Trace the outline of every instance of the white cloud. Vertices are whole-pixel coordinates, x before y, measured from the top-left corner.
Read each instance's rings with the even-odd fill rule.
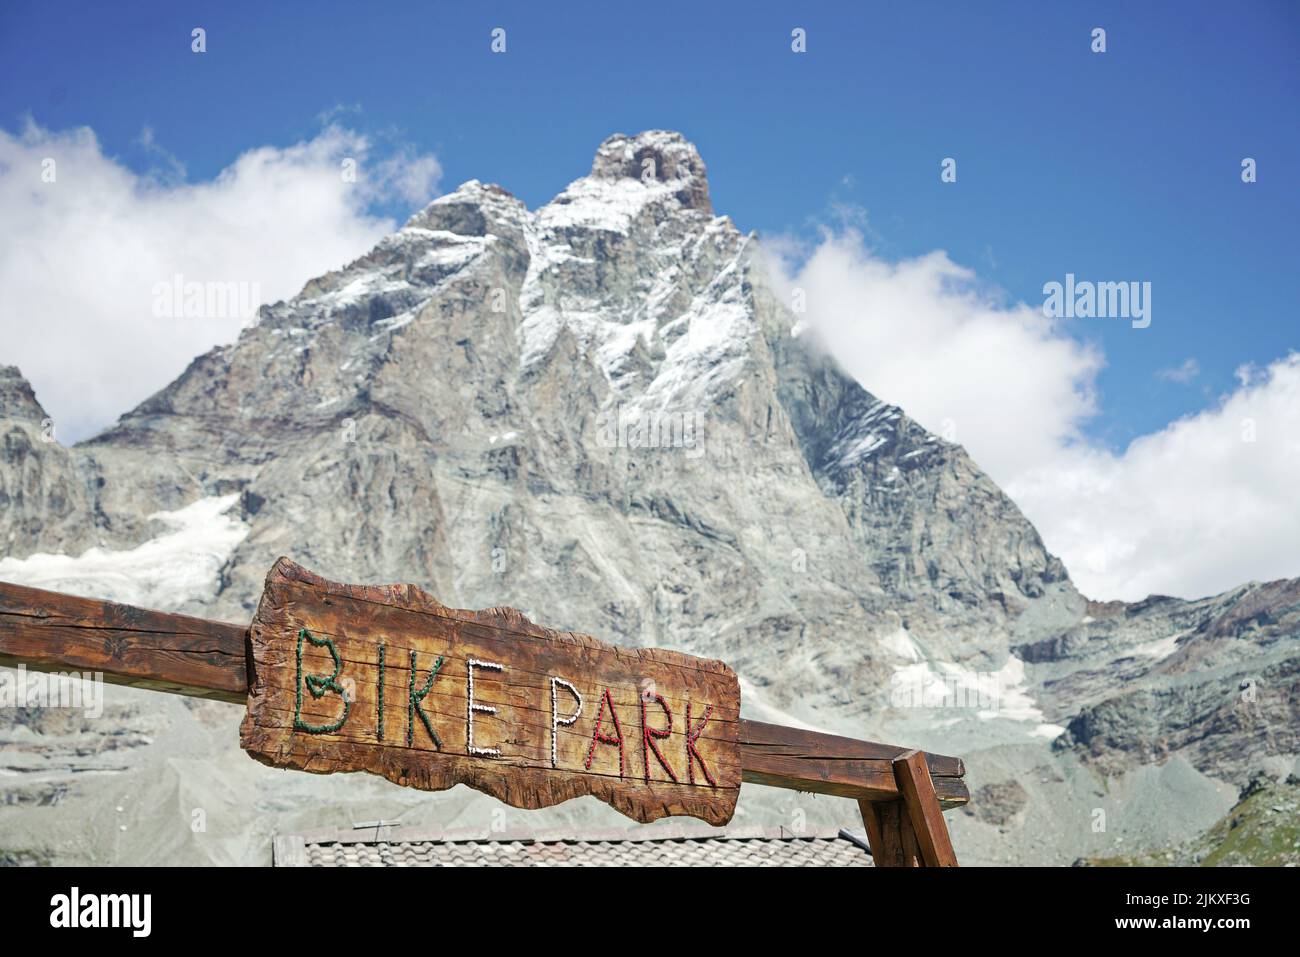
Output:
[[[441,165],[435,156],[428,154],[416,154],[408,148],[380,164],[380,181],[390,184],[400,198],[411,204],[425,205],[432,198],[442,174]]]
[[[185,183],[183,169],[146,128],[137,142],[160,167],[141,176],[105,154],[90,128],[54,132],[30,123],[18,134],[0,131],[0,286],[5,292],[0,314],[0,362],[19,365],[56,423],[60,440],[71,441],[95,431],[173,379],[197,354],[236,337],[246,318],[160,318],[154,314],[156,287],[183,275],[185,282],[240,283],[267,303],[294,295],[307,279],[346,263],[397,227],[391,219],[372,213],[374,203],[395,196],[414,204],[432,199],[442,171],[435,157],[406,150],[380,157],[365,136],[333,125],[305,143],[247,150],[211,181]],[[346,157],[357,161],[356,182],[345,182],[341,164]],[[54,159],[55,182],[42,181],[43,160]]]
[[[1195,358],[1188,358],[1180,366],[1157,370],[1156,377],[1162,380],[1174,382],[1181,384],[1189,384],[1200,374],[1199,364]]]
[[[775,245],[781,256],[777,273],[788,297],[795,285],[805,291],[809,327],[850,372],[874,394],[899,405],[928,428],[966,446],[995,480],[1004,481],[1052,457],[1057,449],[1078,439],[1080,425],[1094,413],[1093,380],[1102,363],[1098,352],[1059,333],[1059,321],[1045,318],[1040,308],[999,303],[977,280],[973,272],[952,262],[943,251],[893,264],[875,257],[853,229],[829,234],[795,267],[788,241]]]
[[[1211,408],[1179,420],[1160,431],[1134,441],[1121,455],[1094,448],[1064,449],[1054,460],[1018,476],[1006,489],[1037,524],[1047,544],[1060,554],[1083,591],[1097,597],[1135,599],[1154,593],[1200,598],[1248,581],[1300,576],[1300,503],[1300,354],[1293,354],[1270,365]]]
[[[1300,354],[1279,360],[1266,369],[1240,368],[1238,389],[1202,413],[1179,420],[1115,453],[1084,441],[1080,429],[1097,410],[1094,383],[1103,358],[1029,304],[1003,302],[941,252],[892,264],[874,255],[857,232],[826,233],[810,251],[778,239],[774,275],[787,296],[800,287],[806,296],[808,326],[864,386],[887,401],[899,404],[925,427],[958,440],[1035,523],[1049,548],[1063,558],[1080,590],[1094,598],[1136,600],[1154,592],[1195,598],[1227,589],[1243,582],[1300,575],[1300,506]],[[1200,369],[1191,359],[1167,378],[1188,382]]]

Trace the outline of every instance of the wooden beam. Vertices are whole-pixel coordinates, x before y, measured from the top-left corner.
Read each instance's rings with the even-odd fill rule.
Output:
[[[957,860],[928,769],[925,755],[918,751],[911,751],[896,758],[893,763],[904,805],[926,866],[957,867]]]
[[[61,672],[101,672],[105,682],[244,704],[248,685],[246,647],[247,627],[68,595],[0,582],[0,665],[24,665],[35,670]]]
[[[910,752],[906,748],[742,719],[740,733],[742,779],[746,782],[852,798],[878,801],[893,800],[902,797],[893,764],[895,759]],[[960,758],[927,753],[924,759],[934,780],[932,786],[943,808],[959,807],[969,802],[969,793],[962,779],[966,770]]]

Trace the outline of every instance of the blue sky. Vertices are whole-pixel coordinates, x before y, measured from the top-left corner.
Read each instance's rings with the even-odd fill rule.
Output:
[[[6,4],[0,14],[0,124],[13,131],[29,115],[49,129],[90,125],[108,153],[137,170],[157,161],[137,143],[143,126],[199,180],[215,175],[249,147],[310,139],[328,109],[351,127],[437,153],[447,188],[470,177],[500,182],[534,207],[586,170],[596,144],[612,131],[679,128],[697,143],[708,164],[715,207],[761,233],[808,231],[840,202],[864,208],[880,253],[906,257],[940,247],[1018,300],[1042,302],[1042,283],[1064,275],[1152,281],[1154,322],[1140,333],[1119,322],[1078,329],[1104,345],[1101,414],[1089,425],[1093,438],[1114,446],[1196,408],[1232,385],[1232,371],[1244,362],[1264,363],[1297,346],[1295,308],[1300,142],[1300,3],[938,4],[659,4],[620,11],[608,4],[62,4]],[[1154,374],[1196,358],[1203,374],[1189,386]],[[958,183],[940,184],[937,165],[946,155],[958,159]],[[1242,185],[1238,166],[1245,155],[1259,162],[1259,182]],[[190,53],[189,30],[199,24],[208,31],[208,53]],[[808,29],[808,54],[789,52],[791,27]],[[489,53],[489,30],[507,29],[507,55]],[[1092,54],[1088,33],[1106,27],[1108,52]]]

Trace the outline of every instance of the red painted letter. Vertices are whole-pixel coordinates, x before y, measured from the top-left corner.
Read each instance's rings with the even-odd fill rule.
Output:
[[[594,733],[585,764],[585,769],[590,770],[597,743],[610,744],[615,744],[619,747],[620,770],[620,779],[624,776],[625,756],[620,724],[615,711],[609,689],[605,687],[598,711]],[[612,737],[602,733],[603,713],[607,705],[614,725],[616,734]]]
[[[659,750],[655,740],[668,739],[672,730],[672,714],[663,696],[656,693],[652,697],[662,708],[668,720],[667,728],[661,729],[653,728],[648,725],[646,711],[647,696],[643,695],[640,702],[641,716],[643,731],[643,748],[644,778],[647,783],[650,779],[649,758],[651,752],[675,784],[678,780],[676,775]]]
[[[711,715],[712,705],[708,705],[704,714],[698,726],[692,729],[691,724],[691,703],[687,701],[687,725],[685,734],[686,744],[686,756],[689,783],[695,784],[693,759],[698,761],[705,778],[711,786],[718,787],[696,745]]]

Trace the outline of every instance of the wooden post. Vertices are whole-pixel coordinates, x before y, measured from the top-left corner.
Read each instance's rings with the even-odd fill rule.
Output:
[[[874,801],[861,799],[859,806],[867,832],[874,863],[878,867],[919,867],[925,864],[920,855],[917,838],[902,800]]]

